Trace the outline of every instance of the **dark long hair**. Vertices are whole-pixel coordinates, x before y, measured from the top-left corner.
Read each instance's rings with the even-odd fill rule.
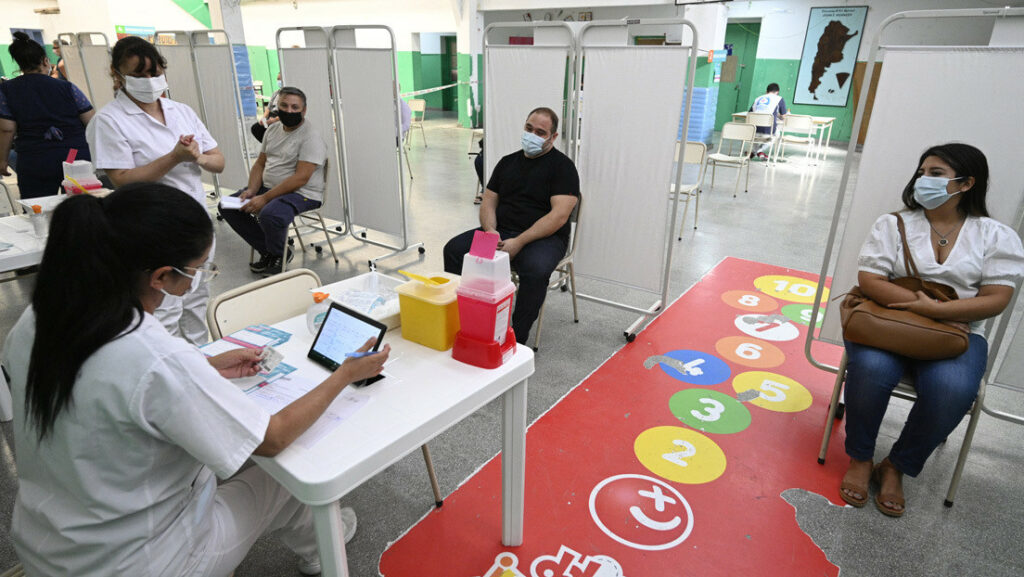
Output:
[[[114,71],[119,71],[122,63],[132,56],[138,56],[139,60],[136,69],[132,72],[137,73],[146,72],[150,74],[155,74],[158,68],[167,69],[167,62],[154,45],[142,38],[135,36],[127,36],[116,42],[111,51],[111,66]]]
[[[104,345],[138,328],[144,317],[139,293],[149,272],[163,266],[181,267],[201,256],[212,242],[213,228],[206,211],[186,193],[166,185],[154,183],[137,183],[125,186],[103,199],[87,195],[74,196],[61,203],[54,212],[32,299],[36,330],[28,371],[26,390],[26,413],[36,426],[41,441],[50,433],[59,414],[70,407],[74,385],[81,367],[91,355]]]
[[[21,72],[26,72],[37,69],[44,61],[50,63],[43,47],[33,40],[26,33],[20,32],[14,32],[12,42],[8,48],[9,53],[18,65]]]
[[[962,217],[973,216],[988,217],[986,197],[989,182],[989,169],[985,155],[976,147],[962,143],[949,143],[930,147],[921,155],[914,174],[903,190],[902,199],[906,207],[914,211],[922,207],[914,198],[914,185],[918,177],[917,170],[928,156],[934,156],[942,160],[953,169],[957,177],[973,177],[975,182],[971,188],[963,192],[957,205],[958,211]]]

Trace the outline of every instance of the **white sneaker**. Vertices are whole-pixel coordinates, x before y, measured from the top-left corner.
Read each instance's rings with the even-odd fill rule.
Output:
[[[344,540],[347,545],[354,537],[357,526],[357,519],[356,514],[351,507],[343,507],[341,510],[341,517],[343,524],[343,528]]]
[[[357,519],[354,510],[350,507],[345,507],[341,509],[341,515],[343,526],[343,532],[345,543],[349,543],[353,538],[355,534],[357,525]],[[298,567],[300,574],[308,576],[321,575],[322,568],[318,552],[309,558],[305,559],[300,558]]]

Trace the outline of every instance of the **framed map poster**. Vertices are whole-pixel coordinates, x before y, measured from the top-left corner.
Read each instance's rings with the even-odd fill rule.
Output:
[[[857,58],[866,19],[867,6],[844,6],[840,7],[811,7],[794,95],[792,103],[842,107],[846,106],[852,83],[851,79]]]

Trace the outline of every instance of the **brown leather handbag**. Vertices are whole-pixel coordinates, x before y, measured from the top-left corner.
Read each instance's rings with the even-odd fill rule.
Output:
[[[864,295],[858,286],[854,286],[841,303],[840,312],[844,338],[852,342],[885,350],[910,358],[920,360],[936,360],[957,357],[968,349],[969,333],[959,328],[909,311],[892,309],[879,304]],[[901,215],[893,213],[896,217],[899,233],[902,241],[905,268],[912,276],[894,279],[892,283],[912,291],[922,291],[932,298],[944,302],[957,299],[955,290],[947,285],[921,279],[907,243],[904,224]]]

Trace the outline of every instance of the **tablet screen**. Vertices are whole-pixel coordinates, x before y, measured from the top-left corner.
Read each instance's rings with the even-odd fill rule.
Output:
[[[332,370],[344,362],[348,353],[357,351],[370,337],[377,337],[377,342],[372,350],[378,350],[382,338],[386,330],[386,326],[336,303],[332,303],[310,351],[309,357]]]

